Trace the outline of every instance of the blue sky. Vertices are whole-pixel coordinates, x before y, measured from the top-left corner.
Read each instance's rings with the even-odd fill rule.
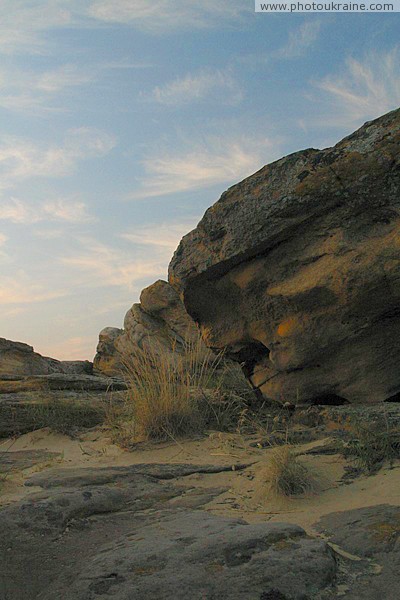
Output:
[[[0,336],[30,343],[41,353],[64,359],[92,358],[99,331],[106,326],[121,326],[125,313],[145,286],[166,275],[168,261],[182,236],[195,226],[208,206],[215,202],[224,189],[281,156],[306,147],[328,147],[363,123],[400,105],[400,14],[255,14],[252,0],[17,0],[0,0]]]

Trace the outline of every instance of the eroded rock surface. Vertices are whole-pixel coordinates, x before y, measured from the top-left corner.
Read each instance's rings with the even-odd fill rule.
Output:
[[[244,365],[251,381],[267,397],[279,402],[302,403],[376,402],[398,396],[400,389],[400,187],[400,109],[369,123],[333,147],[321,151],[310,149],[295,153],[273,163],[231,188],[206,213],[196,229],[183,238],[170,265],[169,281],[180,294],[189,314],[199,325],[208,347],[226,350]]]
[[[20,377],[58,373],[81,375],[88,375],[92,373],[92,363],[88,361],[61,361],[51,358],[45,357],[35,352],[32,346],[24,343],[11,341],[4,338],[0,338],[0,378],[9,379],[14,379]]]
[[[124,366],[132,357],[138,349],[147,349],[151,347],[167,356],[174,352],[179,352],[185,340],[198,340],[199,334],[193,321],[187,313],[177,293],[167,282],[160,280],[142,291],[139,303],[133,305],[126,315],[123,329],[107,327],[100,332],[96,356],[94,360],[94,370],[107,376],[120,375],[124,370]]]
[[[52,470],[33,477],[30,483],[44,489],[0,510],[0,597],[10,600],[53,600],[57,598],[88,600],[111,596],[117,600],[127,600],[132,598],[232,600],[272,599],[299,600],[332,597],[337,562],[326,542],[308,537],[302,528],[289,524],[263,523],[252,525],[238,519],[229,519],[211,515],[198,509],[225,490],[184,488],[171,480],[171,476],[182,477],[191,473],[208,472],[204,466],[186,465],[137,465],[131,468],[117,469],[85,469],[71,472]]]
[[[115,345],[117,339],[124,334],[124,330],[119,328],[110,327],[106,327],[99,333],[99,341],[97,347],[96,355],[94,359],[94,367],[95,371],[107,376],[111,375],[119,374],[123,366]]]
[[[333,513],[322,518],[318,526],[341,549],[350,554],[343,570],[348,572],[347,578],[346,600],[374,600],[381,598],[387,600],[398,600],[400,593],[399,565],[400,561],[400,506],[379,505],[337,513]],[[351,570],[349,563],[354,565]]]
[[[79,374],[52,373],[47,375],[38,375],[13,379],[0,380],[0,395],[9,394],[18,394],[24,392],[70,391],[83,392],[91,391],[96,392],[125,390],[127,386],[123,379],[95,375]]]
[[[107,388],[102,391],[78,388],[74,390],[60,390],[43,387],[34,392],[29,385],[27,391],[17,391],[14,387],[11,393],[5,393],[0,384],[0,447],[2,438],[15,438],[26,433],[46,427],[54,427],[54,430],[73,435],[84,429],[91,428],[104,423],[110,400],[110,384],[107,379]],[[125,396],[125,390],[117,392],[114,387],[112,391],[112,400],[119,403]],[[26,384],[25,380],[16,382],[0,382],[10,384]],[[0,451],[0,468],[1,466],[1,449]],[[7,458],[5,453],[2,458]],[[42,377],[46,382],[46,376]],[[101,381],[101,378],[94,378]]]
[[[261,524],[251,525],[239,520],[219,518],[206,513],[185,511],[172,515],[164,515],[160,522],[149,524],[132,536],[123,536],[117,541],[105,547],[103,553],[89,564],[90,580],[84,572],[73,584],[65,597],[69,599],[80,600],[96,597],[96,593],[110,591],[117,599],[126,600],[132,597],[182,600],[193,599],[250,600],[280,592],[282,598],[294,600],[303,599],[322,590],[332,583],[335,573],[335,561],[327,545],[319,540],[307,538],[305,531],[296,525],[282,524]],[[110,573],[118,573],[112,579],[104,576]]]

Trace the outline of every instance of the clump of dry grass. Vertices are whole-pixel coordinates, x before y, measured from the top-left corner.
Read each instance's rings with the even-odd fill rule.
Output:
[[[126,447],[139,440],[166,440],[203,432],[207,427],[225,430],[238,423],[245,404],[245,398],[233,392],[226,383],[231,385],[240,378],[236,368],[225,363],[222,353],[216,355],[211,350],[207,349],[200,338],[196,341],[188,341],[178,350],[166,353],[156,342],[134,352],[126,363],[126,378],[129,389],[124,404],[110,409],[108,422],[111,427],[113,440]],[[242,375],[241,385],[249,389]]]
[[[132,420],[135,438],[162,440],[178,437],[200,431],[204,424],[204,415],[201,410],[202,396],[197,392],[207,390],[222,358],[205,349],[200,340],[196,342],[186,342],[181,352],[165,353],[154,343],[134,352],[126,366],[126,377],[129,389],[125,405],[125,422]]]
[[[266,473],[271,487],[271,491],[276,495],[282,495],[286,497],[290,497],[302,495],[313,492],[315,488],[315,481],[308,469],[300,463],[292,447],[288,445],[273,448],[270,455]]]
[[[342,445],[342,451],[344,456],[353,460],[361,471],[367,474],[372,474],[376,472],[387,462],[391,467],[394,460],[400,458],[400,430],[398,426],[391,425],[387,419],[386,415],[382,415],[376,420],[372,422],[363,421],[352,424],[351,432],[353,433],[353,437]]]

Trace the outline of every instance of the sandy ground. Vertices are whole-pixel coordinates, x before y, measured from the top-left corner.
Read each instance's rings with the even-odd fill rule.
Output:
[[[43,451],[54,454],[25,469],[10,470],[0,488],[0,505],[9,504],[24,497],[36,489],[24,487],[24,482],[32,473],[55,466],[74,469],[86,467],[124,466],[141,463],[174,463],[228,465],[232,467],[232,471],[210,475],[197,474],[179,479],[179,483],[190,488],[224,487],[227,491],[205,506],[205,510],[221,515],[238,517],[250,522],[263,521],[282,521],[296,523],[315,535],[314,526],[322,516],[329,513],[382,504],[400,505],[400,462],[391,469],[385,468],[375,475],[367,477],[363,476],[349,482],[342,481],[345,463],[341,455],[305,454],[308,450],[326,444],[329,438],[295,447],[299,459],[311,472],[316,483],[316,491],[304,497],[289,499],[274,496],[270,490],[267,473],[270,449],[250,447],[253,437],[222,433],[211,433],[203,438],[159,444],[141,444],[132,451],[125,451],[111,443],[105,430],[98,428],[85,433],[78,438],[72,438],[44,429],[26,434],[16,439],[3,440],[0,445],[0,452]],[[243,470],[235,468],[241,464],[249,465]]]

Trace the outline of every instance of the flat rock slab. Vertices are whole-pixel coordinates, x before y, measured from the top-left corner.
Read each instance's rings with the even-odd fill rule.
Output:
[[[0,380],[0,394],[10,394],[28,391],[63,390],[83,392],[88,391],[92,391],[96,392],[125,390],[127,387],[126,383],[121,379],[96,376],[92,375],[80,374],[53,373],[48,375],[38,375],[12,380],[8,379],[4,380]]]
[[[72,471],[54,469],[31,477],[28,483],[41,486],[43,490],[0,510],[0,598],[10,600],[53,600],[60,597],[69,600],[87,600],[110,597],[116,600],[147,599],[272,600],[300,600],[329,597],[336,573],[336,562],[332,551],[324,541],[310,538],[296,525],[266,523],[250,525],[241,520],[219,518],[199,509],[226,489],[196,490],[181,487],[171,478],[184,476],[195,472],[208,473],[223,471],[227,467],[210,467],[187,465],[137,465],[133,467],[98,469],[83,469]]]
[[[0,452],[0,473],[7,473],[15,471],[19,471],[30,468],[38,464],[50,461],[61,456],[61,454],[44,450],[20,450],[22,451],[4,452]]]
[[[321,519],[319,523],[319,529],[331,538],[331,541],[354,558],[348,561],[347,569],[352,562],[353,567],[359,565],[348,577],[349,588],[345,597],[349,600],[398,600],[400,596],[400,506],[380,505],[329,514]],[[355,557],[361,558],[360,563],[354,562]]]
[[[198,473],[211,474],[243,469],[250,465],[238,464],[231,466],[176,464],[155,464],[137,464],[124,467],[85,468],[77,470],[65,469],[53,469],[31,476],[25,483],[26,486],[37,486],[47,489],[57,487],[81,487],[91,485],[103,485],[120,481],[130,482],[135,480],[139,474],[150,477],[157,480],[169,480],[187,476]]]
[[[105,417],[105,403],[108,399],[107,392],[59,391],[41,390],[25,392],[0,394],[0,438],[12,437],[42,428],[53,424],[58,431],[70,431],[81,428],[83,429],[93,427],[102,423]],[[124,392],[115,392],[112,399],[114,399]]]
[[[161,520],[148,525],[107,545],[88,563],[64,596],[68,600],[84,600],[94,599],[102,595],[109,595],[119,600],[134,598],[166,600],[209,599],[234,600],[268,598],[279,592],[281,598],[299,600],[313,596],[331,584],[335,575],[335,561],[329,547],[322,541],[308,538],[303,530],[295,525],[266,523],[251,525],[239,520],[219,518],[202,512],[184,511],[174,515],[165,515]],[[49,600],[55,596],[44,594],[43,599]]]

